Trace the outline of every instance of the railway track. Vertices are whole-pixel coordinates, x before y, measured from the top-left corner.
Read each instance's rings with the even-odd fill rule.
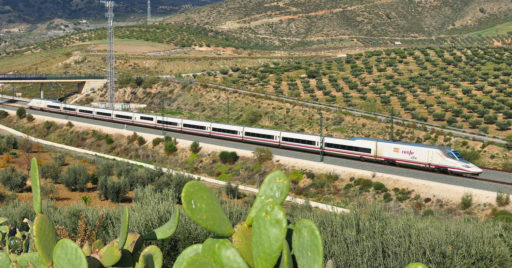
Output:
[[[512,189],[512,172],[503,171],[494,169],[484,169],[484,172],[499,173],[498,176],[477,177],[471,176],[466,176],[454,174],[441,174],[431,170],[419,169],[423,172],[429,173],[433,177],[444,177],[446,182],[451,181],[447,178],[456,178],[488,184],[493,184],[497,186],[504,186],[509,189]],[[372,163],[373,167],[368,167],[368,171],[379,170],[379,172],[384,169],[388,169],[390,166],[380,162],[368,161],[362,161],[365,163]],[[2,103],[1,105],[9,107],[14,110],[19,107],[26,107],[27,102],[21,101],[12,102],[12,101],[8,103]],[[418,170],[416,169],[405,166],[396,165],[392,168],[403,170],[401,173],[409,174],[409,171],[414,172]],[[301,152],[301,156],[305,154],[310,155],[309,159],[313,159],[319,155],[311,152]],[[93,124],[101,125],[107,123],[107,121],[92,120]],[[331,159],[343,161],[348,160],[342,157],[330,156]],[[232,144],[234,141],[230,141],[233,149],[243,145],[243,143],[235,142],[237,145]],[[139,129],[144,129],[144,131],[155,131],[155,129],[147,128],[138,126]],[[295,151],[282,148],[274,148],[283,151],[291,151],[295,156]],[[198,138],[205,139],[205,137],[201,136],[188,134],[188,136],[194,136]],[[420,177],[416,177],[414,178],[429,180],[428,178]],[[208,137],[207,139],[218,140],[214,138]],[[53,115],[57,115],[59,114],[47,113]],[[501,187],[492,187],[498,189]],[[207,143],[207,141],[201,141]],[[302,158],[296,157],[300,159]]]

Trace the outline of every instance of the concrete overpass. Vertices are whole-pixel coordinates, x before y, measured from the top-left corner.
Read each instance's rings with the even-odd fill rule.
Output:
[[[57,83],[77,83],[77,91],[84,93],[87,93],[93,90],[103,87],[108,81],[104,76],[94,75],[56,75],[34,74],[0,74],[0,84],[16,84],[31,83],[40,84],[41,98],[44,98],[44,84]]]

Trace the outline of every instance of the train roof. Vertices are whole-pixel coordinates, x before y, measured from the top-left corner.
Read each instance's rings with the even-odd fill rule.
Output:
[[[355,141],[358,140],[372,141],[386,143],[391,143],[399,145],[415,146],[418,147],[434,149],[439,149],[443,150],[444,149],[448,149],[448,148],[440,146],[432,145],[428,145],[417,143],[409,143],[396,141],[392,141],[381,139],[370,138],[362,137],[355,137],[350,139]]]
[[[60,101],[56,100],[48,99],[34,98],[31,100],[44,101],[55,103],[61,103]]]

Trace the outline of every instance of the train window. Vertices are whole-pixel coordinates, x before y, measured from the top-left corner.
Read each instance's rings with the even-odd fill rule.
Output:
[[[98,115],[110,117],[112,116],[110,113],[98,112],[95,113]]]
[[[245,136],[261,138],[265,139],[274,140],[275,137],[272,135],[263,134],[250,132],[245,132]]]
[[[371,153],[371,149],[369,148],[365,148],[361,147],[344,145],[329,143],[325,143],[325,147],[329,148],[333,148],[342,150],[358,152],[367,153]]]
[[[234,130],[225,129],[219,128],[214,128],[216,127],[212,128],[212,131],[215,132],[226,133],[231,134],[238,135],[238,131]]]
[[[73,111],[73,112],[77,110],[73,108],[64,107],[63,109],[67,111]]]
[[[174,122],[165,121],[159,120],[157,120],[158,125],[159,124],[166,125],[177,126],[178,124]]]
[[[153,121],[154,119],[155,118],[144,116],[140,116],[141,121],[142,120],[149,121]]]
[[[47,108],[58,109],[60,109],[60,106],[51,105],[47,105]]]
[[[311,145],[315,145],[315,142],[313,141],[301,139],[297,139],[293,138],[283,137],[282,140],[286,142],[296,143],[303,144]]]
[[[93,112],[89,110],[85,110],[79,109],[79,112],[82,113],[92,114]]]
[[[116,114],[115,115],[116,118],[127,119],[132,120],[132,117],[130,116]]]
[[[206,128],[207,127],[203,126],[188,124],[183,124],[183,127],[187,128],[198,129],[202,130],[206,130]]]

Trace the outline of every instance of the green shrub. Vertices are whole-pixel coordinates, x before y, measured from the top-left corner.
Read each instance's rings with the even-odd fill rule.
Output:
[[[347,191],[354,187],[355,186],[351,183],[349,183],[344,186],[344,190]]]
[[[331,182],[331,183],[337,181],[339,179],[339,175],[335,173],[331,172],[330,172],[325,175],[325,177],[326,181]]]
[[[2,110],[0,110],[0,119],[4,119],[5,118],[9,115],[6,111]]]
[[[173,153],[177,152],[178,149],[177,148],[174,142],[172,141],[168,141],[165,143],[165,147],[164,150],[167,155],[173,154]]]
[[[262,114],[259,110],[253,109],[251,109],[244,114],[243,119],[247,124],[252,125],[256,124],[257,123],[261,120],[263,115]]]
[[[18,142],[17,138],[12,135],[7,135],[5,139],[5,143],[9,149],[18,149]]]
[[[362,191],[368,191],[372,188],[373,184],[373,181],[369,179],[358,178],[354,183],[355,186],[359,186],[359,190]]]
[[[66,169],[61,178],[61,181],[68,190],[72,191],[76,191],[83,192],[87,191],[87,184],[90,180],[90,176],[85,166],[80,164],[75,164]]]
[[[107,135],[107,137],[105,139],[105,143],[108,145],[110,145],[114,143],[114,141],[111,136]]]
[[[20,119],[22,119],[26,117],[26,112],[25,108],[21,107],[19,107],[16,112],[16,116]]]
[[[54,163],[47,162],[41,165],[41,174],[40,174],[42,178],[50,179],[54,182],[57,183],[61,182],[59,181],[60,177],[62,168],[54,162]]]
[[[263,163],[269,161],[270,161],[273,159],[273,155],[269,148],[265,148],[257,147],[253,153],[253,154],[255,158],[258,163]]]
[[[510,193],[508,192],[504,192],[500,190],[500,191],[497,192],[496,201],[497,206],[501,207],[510,204]]]
[[[236,152],[231,152],[223,151],[219,153],[219,157],[220,161],[224,164],[228,164],[226,163],[232,164],[236,162],[239,158]]]
[[[475,162],[479,160],[480,158],[480,151],[479,151],[472,149],[470,150],[464,150],[460,151],[460,152],[464,159],[470,162]]]
[[[137,138],[137,142],[139,146],[141,146],[145,144],[146,144],[146,140],[141,136],[138,136]]]
[[[195,141],[190,145],[190,150],[192,154],[198,154],[200,152],[201,148],[199,142]]]
[[[19,193],[23,192],[24,188],[25,188],[28,176],[25,174],[17,170],[13,167],[8,167],[0,172],[0,183],[2,183],[5,187],[11,191],[18,193]]]
[[[379,182],[374,182],[373,185],[373,189],[377,192],[385,192],[384,190],[388,191],[387,190],[387,189],[383,183]]]
[[[163,140],[162,138],[154,138],[152,142],[153,148],[157,146],[164,141]]]
[[[471,193],[466,193],[462,196],[461,201],[461,207],[464,211],[472,206],[473,198]]]
[[[392,196],[389,192],[385,192],[387,193],[384,193],[383,197],[383,201],[387,203],[392,201],[393,200]]]
[[[226,195],[227,196],[231,199],[239,199],[243,197],[244,195],[239,191],[239,187],[238,185],[234,185],[234,186],[230,183],[228,182],[224,187],[224,191]]]
[[[57,166],[61,167],[66,165],[66,158],[64,154],[56,154],[53,159],[53,161]]]
[[[125,179],[119,179],[112,177],[105,177],[100,179],[98,185],[99,196],[111,201],[119,203],[123,200],[128,192],[130,187],[129,182]]]
[[[512,162],[504,162],[502,165],[502,169],[506,171],[512,171]]]

